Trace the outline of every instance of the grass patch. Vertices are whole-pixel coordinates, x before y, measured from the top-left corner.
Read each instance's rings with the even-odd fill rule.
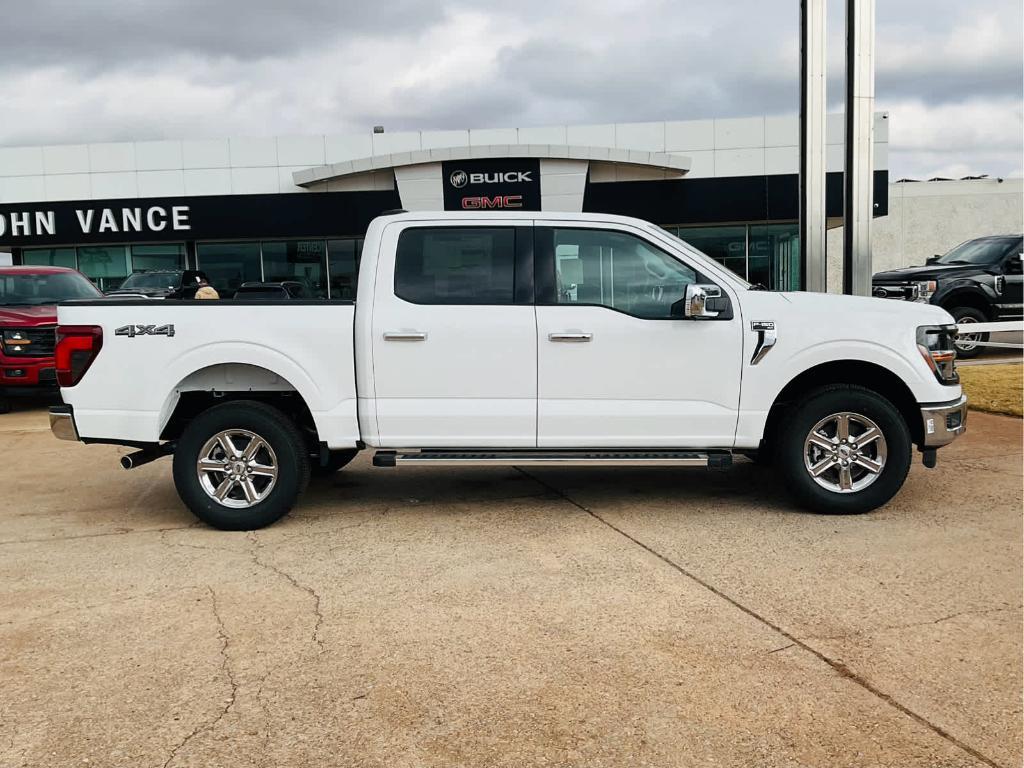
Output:
[[[1024,415],[1024,366],[1017,364],[985,365],[962,366],[958,368],[962,385],[969,399],[969,407],[976,410],[1020,417]]]

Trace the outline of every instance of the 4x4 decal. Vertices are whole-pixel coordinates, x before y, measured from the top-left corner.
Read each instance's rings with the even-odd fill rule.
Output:
[[[117,328],[115,331],[115,336],[125,336],[132,338],[139,336],[162,336],[173,337],[175,334],[175,327],[172,323],[165,325],[128,325]]]

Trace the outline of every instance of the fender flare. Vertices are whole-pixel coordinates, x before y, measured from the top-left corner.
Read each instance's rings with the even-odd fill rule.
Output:
[[[957,279],[934,295],[931,303],[941,307],[945,305],[952,307],[958,306],[956,299],[963,296],[984,304],[986,308],[985,314],[991,316],[992,308],[997,296],[992,288],[984,283],[963,279]]]
[[[175,382],[166,395],[160,413],[160,431],[165,428],[178,402],[181,385],[190,377],[204,370],[227,364],[246,365],[266,371],[284,381],[302,398],[312,414],[318,430],[323,427],[317,419],[317,413],[323,410],[322,394],[320,388],[297,362],[279,350],[263,345],[250,342],[213,342],[193,349],[170,361],[161,379]]]
[[[911,365],[905,357],[889,347],[873,341],[847,339],[838,341],[823,341],[801,350],[786,360],[785,367],[790,372],[780,387],[765,398],[765,413],[773,407],[782,393],[791,383],[813,369],[828,364],[855,363],[873,365],[894,375],[920,403],[929,399],[926,388],[932,383]]]

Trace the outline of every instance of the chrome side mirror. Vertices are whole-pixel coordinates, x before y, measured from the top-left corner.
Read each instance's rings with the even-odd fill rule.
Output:
[[[712,284],[690,284],[686,287],[681,309],[681,316],[688,319],[709,319],[721,317],[728,309],[728,298],[724,296],[720,287]]]

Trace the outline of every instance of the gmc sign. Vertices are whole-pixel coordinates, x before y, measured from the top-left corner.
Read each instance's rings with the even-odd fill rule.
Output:
[[[479,210],[512,209],[540,210],[541,204],[539,159],[510,158],[505,160],[473,160],[442,162],[444,201],[446,210]]]

